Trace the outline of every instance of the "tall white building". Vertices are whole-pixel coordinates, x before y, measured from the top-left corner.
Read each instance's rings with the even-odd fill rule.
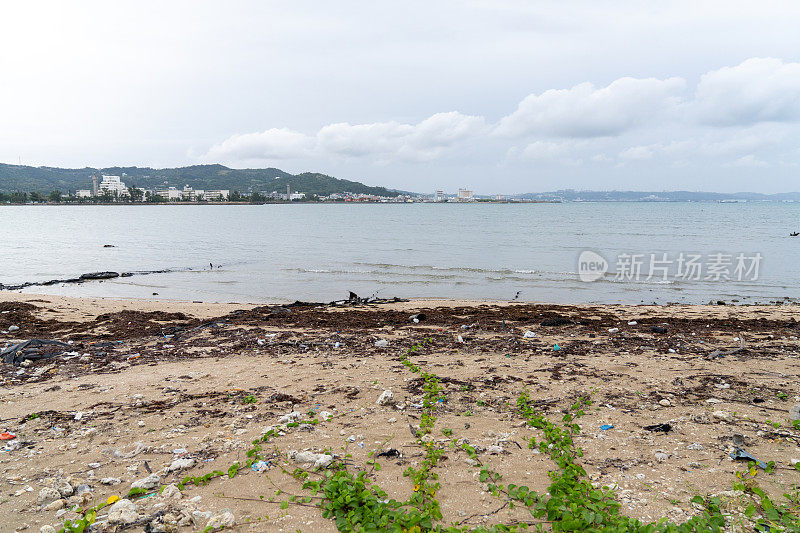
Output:
[[[103,194],[103,192],[108,191],[115,196],[120,196],[127,195],[128,192],[124,182],[122,182],[120,176],[106,175],[102,175],[102,181],[98,184],[99,194]]]

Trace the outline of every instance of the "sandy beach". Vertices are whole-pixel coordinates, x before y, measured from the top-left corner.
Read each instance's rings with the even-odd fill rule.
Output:
[[[410,347],[423,343],[408,359],[438,377],[443,391],[431,437],[445,452],[437,467],[443,523],[475,526],[531,520],[529,513],[488,493],[471,458],[454,443],[469,442],[481,462],[504,476],[504,481],[544,493],[553,462],[526,444],[537,432],[527,427],[514,406],[521,392],[527,388],[535,406],[555,422],[581,395],[592,398],[576,440],[585,453],[582,463],[593,483],[615,487],[624,513],[649,522],[664,517],[680,523],[697,512],[690,500],[696,495],[719,495],[730,512],[742,514],[742,503],[730,487],[748,463],[731,460],[730,453],[740,446],[760,461],[776,463],[773,473],[758,472],[750,481],[777,498],[797,483],[800,432],[789,423],[789,409],[799,402],[800,306],[751,306],[582,306],[431,300],[353,306],[224,304],[147,300],[81,299],[7,292],[0,297],[0,348],[34,338],[69,342],[69,351],[48,359],[0,365],[1,430],[16,436],[0,445],[1,531],[39,531],[80,517],[80,511],[114,496],[125,497],[134,482],[148,489],[134,501],[134,517],[125,523],[100,510],[93,531],[203,531],[210,525],[225,524],[239,531],[336,531],[335,524],[311,504],[282,506],[276,491],[305,496],[302,484],[290,475],[305,451],[332,455],[355,471],[364,468],[371,452],[388,452],[373,479],[394,499],[405,500],[415,489],[402,472],[424,458],[417,437],[423,392],[421,379],[401,363]],[[272,429],[277,433],[261,451],[269,459],[260,467],[176,489],[180,480],[245,463],[252,441]],[[669,423],[669,432],[643,429]],[[385,390],[394,397],[378,405]],[[296,424],[300,416],[318,424]]]

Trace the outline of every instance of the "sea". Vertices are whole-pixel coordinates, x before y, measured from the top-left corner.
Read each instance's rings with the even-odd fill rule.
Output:
[[[362,297],[439,298],[481,300],[570,303],[785,303],[800,298],[800,238],[789,234],[800,229],[800,203],[608,203],[337,204],[77,206],[0,206],[0,283],[7,285],[69,278],[96,271],[134,272],[168,270],[162,273],[139,274],[102,281],[27,287],[22,292],[78,296],[170,299],[217,302],[276,303],[297,301],[326,302],[348,298],[350,290]]]

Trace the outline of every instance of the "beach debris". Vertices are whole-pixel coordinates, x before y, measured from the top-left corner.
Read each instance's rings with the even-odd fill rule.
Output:
[[[740,342],[740,347],[727,350],[715,350],[704,357],[707,359],[712,360],[717,358],[721,358],[725,356],[734,354],[739,352],[745,349],[745,342],[743,337],[739,338],[735,338]]]
[[[377,457],[396,458],[398,458],[402,456],[400,452],[396,449],[392,448],[389,449],[381,452],[377,454]]]
[[[734,452],[730,454],[731,458],[734,460],[741,460],[754,461],[758,467],[764,470],[768,469],[768,465],[762,461],[758,460],[745,450],[742,448],[736,448]]]
[[[669,458],[669,454],[665,452],[662,450],[655,450],[654,455],[655,459],[660,463],[664,462]]]
[[[658,432],[667,433],[673,429],[670,423],[665,423],[653,424],[655,425],[644,426],[643,429],[653,432]]]
[[[262,460],[258,461],[252,465],[251,466],[251,470],[255,472],[260,473],[268,470],[270,465],[271,464]]]
[[[71,345],[60,341],[41,339],[33,339],[16,344],[0,352],[0,357],[4,363],[19,366],[26,360],[41,360],[56,357],[66,352],[72,351]]]
[[[667,407],[671,406],[671,403],[669,399],[664,398],[659,401],[659,405],[664,406],[662,407]]]
[[[615,427],[614,425],[606,424],[600,426],[600,429],[604,431],[612,429]]]
[[[383,348],[388,347],[389,344],[388,340],[384,339],[380,339],[376,341],[375,340],[374,346],[379,348]]]
[[[558,316],[550,317],[545,319],[541,322],[541,326],[559,326],[572,324],[574,322],[568,318],[563,316],[557,315]]]
[[[464,340],[461,335],[458,335],[457,338],[458,343],[464,344]]]
[[[391,390],[384,390],[382,394],[379,397],[376,403],[380,406],[390,406],[395,405],[396,401],[393,394]]]
[[[793,421],[798,420],[800,420],[800,404],[794,404],[789,410],[789,419]],[[755,398],[753,401],[754,401],[755,404]]]
[[[638,322],[634,320],[630,321],[628,323],[629,326],[633,326],[638,325]]]
[[[16,438],[16,435],[12,433],[8,432],[2,432],[4,433],[0,433],[0,440],[11,440]]]
[[[425,313],[416,313],[418,314],[411,315],[409,318],[412,322],[417,323],[426,319],[426,317]]]
[[[615,328],[610,328],[609,327],[608,332],[613,334],[619,332],[619,328],[613,327]]]
[[[653,326],[650,328],[651,332],[655,333],[664,334],[668,332],[667,328],[662,326]]]
[[[8,331],[11,332],[17,331],[21,328],[20,327],[16,325],[12,325],[8,327]]]
[[[502,447],[503,446],[495,445],[491,445],[486,448],[486,453],[490,455],[498,455],[503,453],[504,451]]]
[[[532,338],[536,337],[536,336],[535,332],[528,330],[523,334],[523,338]]]
[[[553,349],[553,351],[558,351],[562,349],[558,344],[554,344]]]

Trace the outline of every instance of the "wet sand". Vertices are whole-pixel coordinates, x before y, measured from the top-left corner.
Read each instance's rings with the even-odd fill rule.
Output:
[[[438,409],[434,436],[447,451],[438,469],[444,523],[487,524],[527,519],[525,509],[512,509],[486,492],[464,452],[448,446],[453,439],[469,439],[483,462],[504,475],[504,481],[545,492],[552,463],[527,448],[527,439],[537,434],[525,426],[513,407],[525,387],[538,407],[555,421],[580,396],[589,395],[594,403],[581,420],[585,468],[596,483],[616,486],[625,513],[650,521],[664,516],[679,522],[696,512],[689,500],[695,495],[722,494],[733,513],[739,504],[731,490],[735,472],[746,466],[729,458],[735,434],[743,437],[746,450],[759,459],[776,463],[775,472],[754,478],[764,490],[778,496],[799,480],[790,460],[800,458],[799,433],[788,422],[788,409],[800,400],[798,387],[800,306],[576,306],[425,300],[370,306],[268,306],[140,300],[81,299],[9,293],[0,295],[0,346],[36,337],[72,342],[73,354],[22,366],[0,365],[2,430],[17,434],[0,454],[2,531],[32,530],[76,516],[71,507],[125,495],[134,481],[160,472],[162,485],[243,462],[251,441],[289,412],[330,412],[334,417],[315,426],[284,427],[285,434],[270,442],[270,469],[217,479],[203,487],[187,486],[180,498],[156,495],[137,501],[139,515],[166,531],[203,531],[209,516],[230,508],[240,531],[333,531],[335,526],[312,507],[291,506],[285,510],[268,500],[278,489],[302,495],[301,485],[286,473],[297,466],[286,454],[303,450],[351,453],[354,468],[364,467],[368,452],[396,448],[402,456],[384,459],[375,481],[394,498],[406,499],[413,489],[401,473],[423,458],[411,428],[419,423],[422,382],[400,362],[410,347],[427,338],[432,339],[410,359],[439,376],[447,398]],[[65,496],[65,509],[39,509],[37,495],[60,479],[93,489],[87,496]],[[163,472],[177,456],[196,460],[185,472]],[[384,390],[392,390],[397,406],[380,406],[375,403]],[[672,425],[667,434],[642,429],[661,422]],[[417,324],[409,318],[418,312],[425,315]],[[374,346],[380,338],[389,341],[384,348]]]

